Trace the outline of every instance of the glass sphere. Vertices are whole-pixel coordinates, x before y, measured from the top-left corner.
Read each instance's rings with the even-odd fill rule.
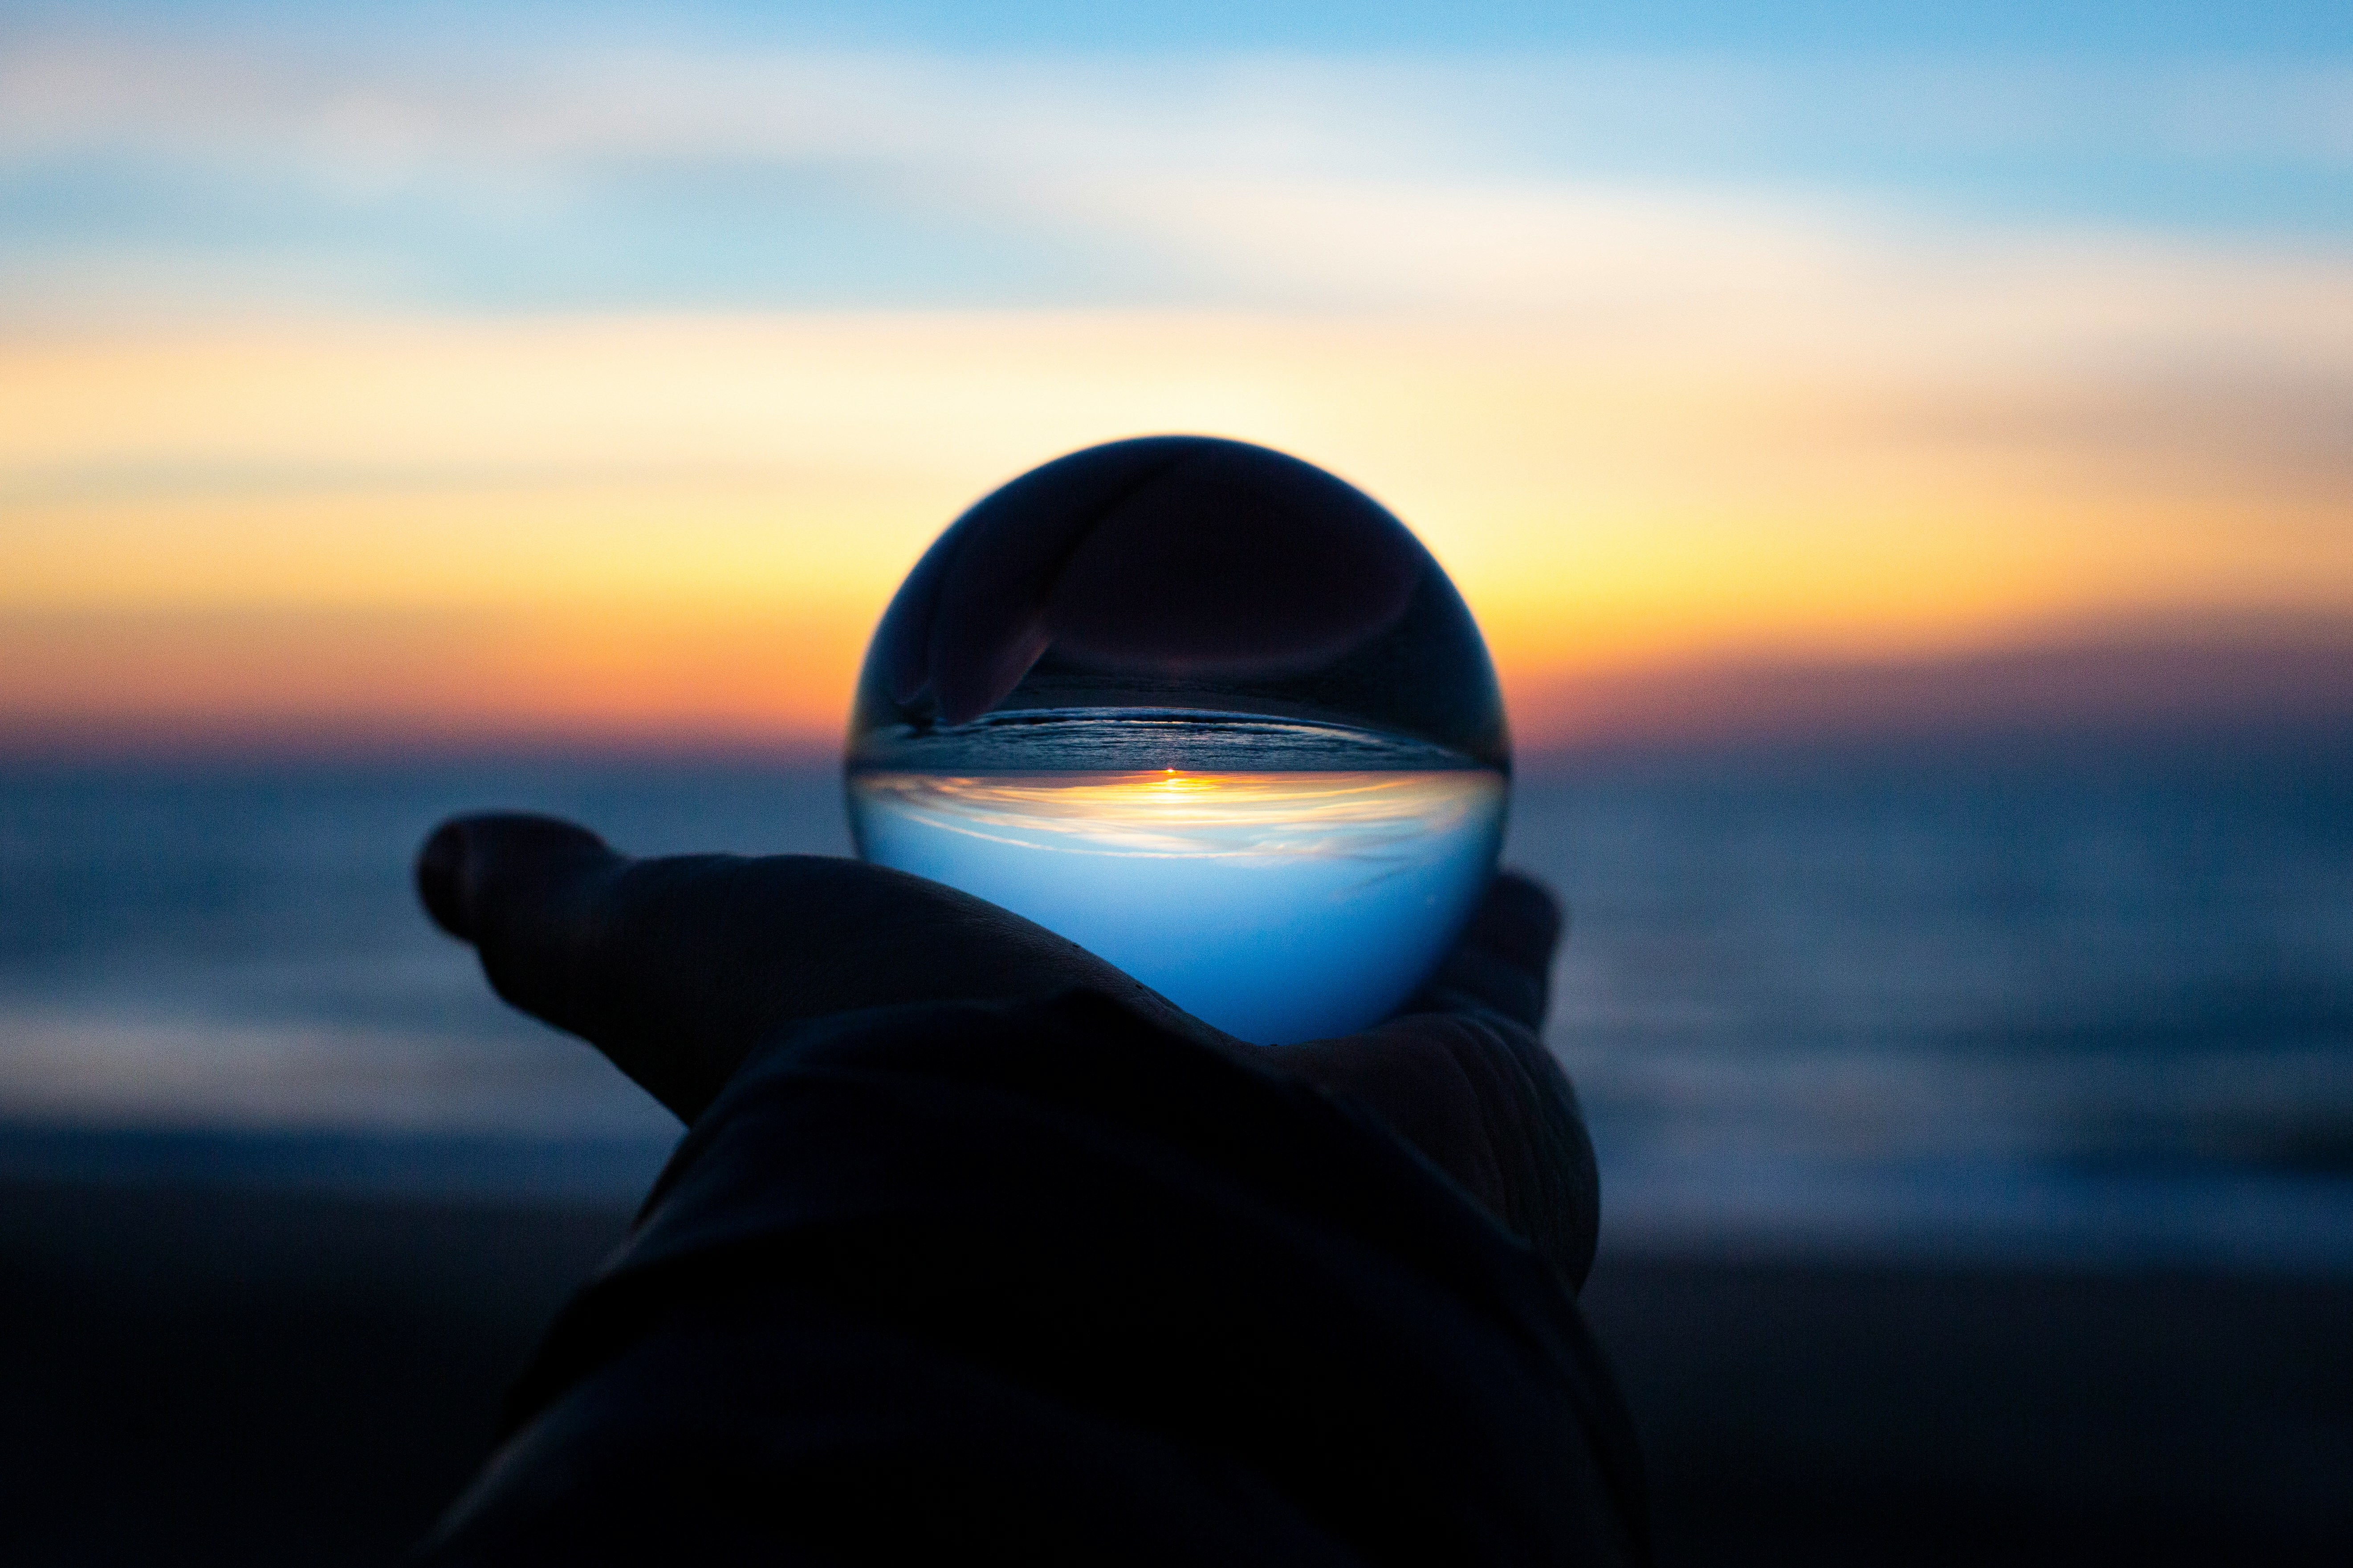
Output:
[[[1261,447],[1197,437],[1159,437],[1097,446],[1043,465],[986,497],[953,523],[914,567],[877,627],[858,687],[846,761],[852,834],[864,858],[952,885],[1013,910],[1086,947],[1208,1023],[1256,1044],[1292,1043],[1360,1030],[1394,1013],[1429,975],[1468,921],[1492,875],[1504,822],[1510,753],[1501,696],[1477,626],[1443,571],[1398,521],[1362,492],[1314,467]]]

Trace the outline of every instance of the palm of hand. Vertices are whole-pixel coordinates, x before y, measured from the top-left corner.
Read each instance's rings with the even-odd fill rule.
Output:
[[[493,816],[452,819],[430,837],[417,860],[418,890],[441,928],[477,946],[491,985],[512,1005],[586,1039],[684,1121],[693,1121],[759,1040],[790,1023],[851,1009],[923,1001],[1005,1000],[1076,988],[1098,991],[1205,1048],[1248,1058],[1359,1100],[1480,1204],[1580,1284],[1591,1260],[1599,1205],[1592,1154],[1568,1084],[1537,1037],[1561,920],[1548,893],[1515,873],[1499,875],[1458,947],[1401,1016],[1363,1034],[1279,1048],[1247,1046],[1192,1017],[1092,953],[1002,909],[936,883],[860,862],[820,857],[628,858],[580,827],[543,816]]]

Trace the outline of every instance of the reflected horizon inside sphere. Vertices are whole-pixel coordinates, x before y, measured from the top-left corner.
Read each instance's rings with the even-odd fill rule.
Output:
[[[1393,1015],[1429,977],[1472,914],[1493,872],[1508,801],[1509,747],[1499,690],[1477,627],[1442,570],[1398,521],[1337,477],[1268,448],[1200,437],[1156,437],[1092,447],[1040,466],[980,500],[920,560],[885,613],[862,670],[848,742],[847,783],[852,833],[861,857],[984,898],[1083,946],[1209,1024],[1255,1044],[1286,1044],[1356,1032]]]
[[[1352,1032],[1388,1017],[1424,978],[1478,902],[1499,849],[1507,789],[1502,773],[1362,731],[1206,716],[1072,710],[1004,737],[1050,754],[1066,752],[1078,731],[1100,760],[1225,752],[1225,767],[1081,768],[1001,772],[880,768],[855,770],[849,780],[854,837],[863,858],[960,888],[1070,937],[1206,1021],[1252,1043],[1282,1044]]]

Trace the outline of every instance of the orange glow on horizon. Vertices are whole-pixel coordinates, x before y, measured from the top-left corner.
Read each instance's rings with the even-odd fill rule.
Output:
[[[867,634],[906,567],[964,504],[1033,463],[1103,438],[1177,428],[1233,435],[1289,449],[1359,482],[1415,526],[1461,585],[1493,647],[1524,745],[1640,725],[1647,689],[1706,712],[1698,669],[1979,658],[2110,623],[2159,626],[2167,616],[2353,617],[2353,486],[2337,460],[2213,422],[2189,394],[2114,385],[2065,364],[2020,370],[2006,383],[1936,359],[1666,354],[1592,337],[1572,323],[1074,310],[337,325],[0,344],[0,735],[92,727],[299,731],[324,721],[427,737],[697,735],[834,743]]]

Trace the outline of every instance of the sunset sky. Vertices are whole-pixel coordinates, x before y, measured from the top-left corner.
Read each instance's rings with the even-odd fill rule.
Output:
[[[1129,434],[1194,430],[1267,442],[1336,470],[1398,510],[1454,574],[1497,651],[1523,743],[1981,710],[2303,705],[2353,667],[2353,20],[2344,6],[1781,5],[1431,6],[943,5],[620,6],[246,5],[0,7],[0,740],[831,741],[872,619],[928,539],[980,493],[1047,457]]]

